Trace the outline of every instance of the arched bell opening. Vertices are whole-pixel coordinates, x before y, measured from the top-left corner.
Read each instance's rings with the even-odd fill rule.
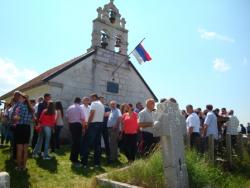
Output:
[[[117,35],[115,37],[115,45],[114,49],[116,53],[121,53],[121,49],[122,41],[121,36]]]
[[[112,9],[110,9],[109,12],[109,19],[112,24],[114,24],[116,20],[116,17],[117,13]]]
[[[104,48],[105,49],[108,45],[108,39],[110,38],[106,32],[102,30],[101,33],[101,44],[102,48]]]

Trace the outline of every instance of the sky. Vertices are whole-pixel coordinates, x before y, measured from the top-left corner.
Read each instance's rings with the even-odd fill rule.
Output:
[[[218,108],[234,109],[241,123],[245,124],[250,121],[250,20],[250,0],[211,0],[207,1],[193,0],[188,1],[156,0],[152,1],[138,0],[115,0],[114,2],[121,14],[126,19],[128,32],[129,52],[145,37],[143,44],[153,60],[140,66],[131,55],[131,60],[156,95],[159,99],[172,97],[176,98],[181,108],[185,108],[186,104],[192,104],[195,108],[200,107],[204,109],[207,104],[212,104]],[[23,0],[0,0],[0,96],[49,69],[84,53],[91,45],[92,22],[97,16],[96,8],[108,4],[109,0],[93,0],[89,1],[77,0]]]

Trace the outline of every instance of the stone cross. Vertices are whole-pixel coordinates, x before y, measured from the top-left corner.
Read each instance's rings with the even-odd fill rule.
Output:
[[[188,180],[188,176],[187,169],[185,161],[184,148],[183,136],[186,134],[186,130],[185,119],[180,113],[179,109],[178,104],[168,101],[157,105],[157,109],[153,116],[154,118],[154,127],[153,125],[154,132],[154,136],[161,136],[161,142],[163,154],[164,164],[164,171],[166,183],[166,187],[177,188],[185,188],[189,187]]]

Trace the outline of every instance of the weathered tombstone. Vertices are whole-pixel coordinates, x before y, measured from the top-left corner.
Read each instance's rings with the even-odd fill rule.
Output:
[[[237,137],[237,152],[240,158],[242,158],[243,154],[243,138],[242,134],[238,134]]]
[[[184,148],[183,137],[186,132],[185,119],[180,113],[179,109],[178,104],[169,101],[157,105],[157,109],[154,115],[154,136],[158,137],[159,136],[161,137],[161,141],[164,163],[164,171],[166,183],[166,186],[172,188],[185,188],[189,187],[188,180],[188,176],[187,169],[185,161]]]
[[[214,165],[215,158],[214,145],[214,140],[213,135],[209,135],[208,138],[208,153],[209,163],[213,165]]]
[[[0,188],[10,188],[10,177],[8,173],[6,172],[0,172]]]
[[[237,117],[232,115],[232,116],[229,117],[229,122],[228,120],[225,124],[227,128],[226,131],[227,131],[226,138],[226,143],[227,155],[227,159],[230,166],[231,168],[232,164],[232,138],[237,136],[238,135],[238,131],[237,130],[239,125],[239,121]]]
[[[229,164],[230,167],[232,167],[232,150],[231,135],[230,134],[226,134],[226,144],[227,156],[227,160]]]
[[[186,148],[190,148],[191,147],[190,144],[190,135],[189,134],[185,134],[184,137],[184,143],[186,147]]]

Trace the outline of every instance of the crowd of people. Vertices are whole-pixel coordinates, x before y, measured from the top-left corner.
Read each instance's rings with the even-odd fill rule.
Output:
[[[16,90],[10,103],[6,103],[4,110],[1,114],[1,145],[10,143],[11,149],[11,156],[16,162],[16,170],[20,171],[25,170],[28,156],[28,147],[32,147],[32,158],[42,157],[45,161],[51,159],[50,153],[60,148],[61,138],[61,131],[65,123],[69,126],[72,142],[70,156],[70,160],[73,166],[87,168],[89,165],[89,153],[92,148],[94,151],[93,163],[96,167],[100,167],[102,150],[101,138],[103,138],[106,158],[108,163],[113,163],[118,161],[119,152],[123,152],[127,158],[129,162],[135,161],[136,156],[147,156],[155,147],[161,138],[153,136],[153,129],[154,123],[153,114],[155,110],[155,100],[150,98],[145,101],[145,108],[140,101],[133,108],[133,104],[126,103],[120,104],[113,100],[106,103],[104,97],[93,94],[82,98],[76,97],[71,105],[65,111],[60,101],[52,102],[50,93],[46,93],[36,101],[30,100],[28,96]],[[213,105],[207,105],[203,112],[200,108],[194,109],[192,105],[187,105],[185,110],[180,112],[186,119],[186,123],[187,133],[190,137],[190,146],[200,151],[205,151],[208,140],[208,136],[212,135],[215,140],[223,139],[226,134],[237,135],[237,131],[239,122],[232,109],[228,113],[225,108],[220,109],[213,109]],[[173,97],[168,100],[163,98],[160,102],[163,103],[167,101],[177,103]],[[250,131],[250,124],[247,131],[242,124],[241,129],[242,133]]]
[[[239,120],[234,114],[234,110],[227,111],[225,107],[220,110],[217,108],[213,110],[213,105],[207,105],[205,110],[203,112],[200,108],[194,109],[192,105],[187,105],[185,110],[182,111],[182,113],[186,118],[187,133],[190,137],[190,144],[191,148],[195,147],[198,151],[203,152],[208,149],[208,136],[211,135],[215,141],[216,147],[216,152],[221,152],[224,143],[225,147],[226,134],[231,135],[233,144],[236,144],[236,136],[240,132],[244,134],[244,126],[239,124]],[[239,130],[240,126],[241,130]]]

